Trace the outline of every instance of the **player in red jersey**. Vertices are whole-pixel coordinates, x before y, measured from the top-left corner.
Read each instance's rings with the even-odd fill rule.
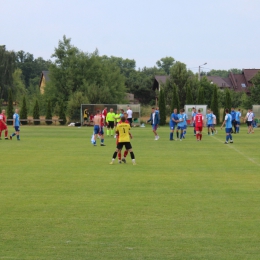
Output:
[[[107,108],[108,107],[105,107],[102,112],[101,114],[104,116],[104,124],[106,124]]]
[[[124,152],[124,156],[122,160],[125,164],[126,162],[126,157],[128,154],[128,150],[125,150]],[[120,151],[119,149],[118,154],[119,163],[121,163],[121,149]],[[119,140],[119,136],[117,133],[116,135],[116,145],[118,145]],[[127,118],[127,114],[128,113],[124,112],[124,117]],[[124,123],[126,123],[130,124],[130,122],[126,119]],[[118,124],[122,123],[121,119],[118,123]],[[132,139],[132,136],[131,137]]]
[[[2,131],[5,131],[5,140],[8,140],[8,130],[6,121],[5,110],[3,109],[1,114],[0,115],[0,139],[1,141],[1,137]]]
[[[197,141],[201,141],[202,137],[203,122],[204,118],[202,114],[199,112],[201,112],[199,108],[198,111],[198,112],[195,117],[195,125],[196,135]]]

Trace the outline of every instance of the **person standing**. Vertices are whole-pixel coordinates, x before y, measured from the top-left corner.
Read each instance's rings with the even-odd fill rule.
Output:
[[[236,113],[236,118],[235,116],[236,124],[236,133],[239,133],[240,127],[240,123],[241,113],[239,108],[238,111]]]
[[[84,119],[84,125],[88,125],[87,124],[89,120],[89,113],[87,107],[84,111],[83,117]]]
[[[184,110],[185,109],[180,109],[180,113],[178,114],[177,127],[177,139],[178,137],[181,142],[183,138],[183,133],[185,126]],[[179,135],[179,130],[181,131],[180,136]]]
[[[102,113],[101,113],[104,118],[104,124],[106,124],[107,108],[106,106],[102,111]]]
[[[123,146],[125,146],[125,149],[129,151],[130,153],[133,165],[136,165],[134,151],[133,153],[132,147],[130,141],[130,137],[132,140],[132,136],[130,132],[130,127],[129,123],[126,123],[126,118],[123,116],[121,119],[122,122],[117,125],[116,130],[116,131],[119,136],[119,138],[116,150],[113,155],[112,157],[112,161],[110,163],[111,165],[115,163],[114,162],[117,156],[117,153],[122,150]]]
[[[196,137],[197,141],[201,141],[202,137],[203,123],[204,118],[202,114],[201,113],[200,109],[198,109],[198,114],[197,112],[194,118],[194,120],[196,128]]]
[[[216,126],[217,122],[217,120],[216,116],[212,110],[213,123],[212,128],[212,134],[217,134]]]
[[[152,111],[150,117],[151,118],[147,121],[148,122],[146,123],[151,122],[152,130],[155,136],[155,140],[158,140],[159,138],[158,133],[157,135],[157,130],[159,122],[159,113],[156,112],[154,107],[153,106]]]
[[[236,112],[234,108],[232,106],[230,114],[232,118],[232,125],[234,129],[232,129],[232,133],[236,133]]]
[[[17,140],[20,141],[20,125],[21,125],[20,121],[20,117],[18,113],[20,111],[17,109],[15,109],[15,112],[13,116],[13,126],[15,130],[15,132],[10,136],[10,140],[12,140],[13,136],[17,135],[15,136],[17,136]]]
[[[248,129],[248,134],[254,133],[253,132],[253,128],[252,123],[253,123],[254,115],[252,111],[252,109],[248,109],[248,111],[245,118],[245,122],[247,123]]]
[[[194,129],[194,137],[196,134],[196,130],[195,121],[195,117],[197,113],[196,109],[194,106],[192,109],[192,121]]]
[[[230,143],[233,143],[232,134],[231,136],[232,128],[232,117],[229,113],[229,109],[225,109],[225,119],[221,127],[221,130],[225,124],[226,138],[225,145],[226,143],[227,145],[230,138]]]
[[[101,113],[100,115],[100,110],[97,110],[97,114],[95,115],[93,119],[94,129],[94,140],[93,145],[96,146],[96,140],[98,135],[100,135],[101,143],[100,145],[103,146],[105,146],[104,141],[104,133],[103,129],[104,123],[104,117]]]
[[[176,107],[173,111],[173,112],[170,117],[170,123],[169,121],[170,131],[170,141],[173,141],[174,139],[174,131],[177,124],[176,122],[178,121],[178,116]]]
[[[213,116],[210,109],[208,109],[207,112],[208,112],[206,116],[207,121],[208,135],[212,135],[212,130],[213,120]]]
[[[132,120],[133,112],[130,107],[129,105],[128,108],[126,112],[127,114],[127,120],[129,123],[132,128]]]
[[[113,112],[113,108],[110,108],[110,112],[108,112],[106,117],[107,129],[107,136],[112,135],[110,136],[114,136],[114,129],[115,113]]]
[[[183,117],[184,123],[183,136],[184,140],[185,138],[185,137],[187,129],[187,122],[188,118],[186,112],[185,114],[185,109],[183,109]]]
[[[6,121],[5,110],[3,109],[1,114],[0,115],[0,139],[1,141],[1,137],[2,131],[5,131],[5,140],[8,140],[8,130]]]

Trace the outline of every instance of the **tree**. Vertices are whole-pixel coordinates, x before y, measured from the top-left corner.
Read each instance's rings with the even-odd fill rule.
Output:
[[[0,87],[1,85],[0,99],[2,99],[7,100],[9,95],[9,89],[13,90],[13,74],[15,70],[16,65],[15,62],[15,53],[11,51],[11,52],[6,50],[5,45],[0,45]]]
[[[218,90],[216,85],[214,85],[214,89],[213,94],[211,105],[211,109],[216,117],[217,121],[216,123],[219,124],[220,121],[219,116],[218,95]]]
[[[193,100],[190,84],[190,82],[188,82],[186,86],[186,104],[193,104]]]
[[[160,90],[159,97],[159,103],[160,119],[160,125],[162,126],[166,124],[166,111],[165,98],[164,91],[162,90]]]
[[[67,110],[67,114],[70,120],[71,121],[75,122],[76,121],[81,121],[80,118],[80,112],[81,104],[88,104],[89,102],[86,96],[84,96],[82,92],[78,91],[71,95],[70,99],[68,102]]]
[[[52,120],[52,112],[51,103],[49,99],[47,103],[46,115],[45,119],[47,119],[48,121],[46,121],[44,122],[48,125],[51,125],[52,123],[52,121],[49,121],[49,120]]]
[[[25,96],[23,97],[22,106],[20,111],[20,115],[21,119],[27,119],[28,114],[26,100]],[[27,121],[25,121],[24,120],[23,125],[26,125],[27,123]]]
[[[223,113],[223,120],[224,122],[225,114],[225,109],[227,108],[229,111],[230,114],[231,108],[231,102],[232,104],[230,91],[231,90],[227,89],[225,91],[225,105]]]
[[[254,84],[253,87],[250,88],[251,95],[250,96],[250,102],[252,105],[256,104],[260,104],[260,72],[258,72],[254,77],[252,80],[253,84]]]
[[[200,79],[200,85],[203,87],[204,91],[204,103],[202,104],[206,104],[208,106],[212,105],[211,104],[214,88],[213,84],[211,84],[209,80],[205,77],[202,77],[201,81]]]
[[[200,86],[199,88],[198,95],[197,104],[200,105],[205,104],[204,94],[204,90],[203,86]]]
[[[60,101],[59,110],[59,119],[60,119],[64,120],[59,122],[61,123],[59,124],[64,125],[66,124],[66,117],[64,108],[64,104],[63,101]]]
[[[171,109],[171,113],[175,107],[179,112],[180,108],[180,103],[177,90],[177,87],[174,83],[173,85],[173,93],[172,98]]]
[[[185,64],[180,62],[177,62],[171,67],[170,72],[170,80],[174,83],[176,84],[178,92],[180,104],[181,107],[184,107],[186,99],[186,92],[185,87],[188,79],[190,75],[190,73],[188,72]]]
[[[160,60],[156,62],[156,65],[168,75],[170,74],[170,69],[173,65],[175,60],[173,57],[164,57],[166,58],[161,58]]]
[[[13,119],[13,100],[12,91],[13,90],[9,89],[8,94],[8,99],[7,114],[7,119]],[[10,125],[14,124],[10,121],[7,121],[8,126],[9,125]]]
[[[33,119],[40,119],[40,110],[38,101],[36,98],[35,104],[33,110]],[[40,123],[40,121],[34,121],[34,125],[39,125]]]

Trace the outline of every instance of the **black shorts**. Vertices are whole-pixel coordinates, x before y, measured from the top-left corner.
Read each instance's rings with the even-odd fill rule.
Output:
[[[247,121],[247,126],[252,126],[252,121]]]
[[[132,123],[132,118],[127,118],[128,122],[129,120],[130,126]]]
[[[107,126],[108,128],[112,128],[113,130],[114,126],[114,121],[108,121],[108,125]]]
[[[119,150],[123,150],[122,149],[124,145],[126,150],[132,149],[131,143],[129,142],[119,142],[117,145],[117,149]]]

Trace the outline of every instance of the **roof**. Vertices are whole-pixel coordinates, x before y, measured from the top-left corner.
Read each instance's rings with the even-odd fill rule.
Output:
[[[249,92],[248,85],[248,83],[245,77],[244,78],[244,74],[236,74],[230,73],[230,78],[231,76],[232,75],[234,83],[235,83],[233,87],[233,89],[237,92]]]
[[[211,82],[212,82],[218,86],[218,87],[223,88],[228,88],[232,87],[232,84],[229,78],[223,78],[219,76],[207,76],[207,79]]]
[[[260,70],[260,69],[243,69],[242,74],[244,74],[245,79],[249,82],[251,82],[251,80]]]
[[[167,79],[168,79],[171,77],[167,75],[156,75],[155,78],[156,79],[158,83],[162,83],[165,84]]]

